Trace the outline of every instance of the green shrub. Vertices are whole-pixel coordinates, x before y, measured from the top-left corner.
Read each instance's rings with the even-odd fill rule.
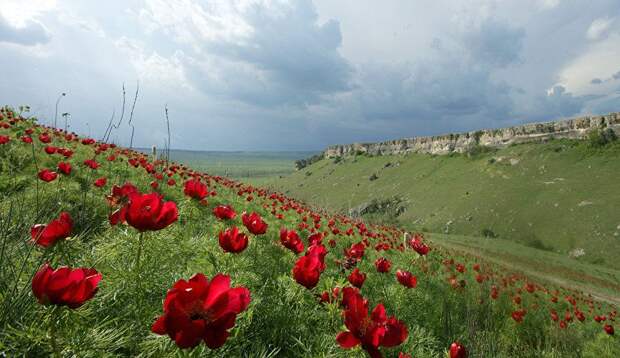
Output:
[[[483,237],[490,238],[496,238],[500,236],[494,232],[490,229],[488,228],[484,228],[483,230],[482,228],[481,234]]]
[[[588,145],[593,148],[598,148],[603,147],[617,140],[617,136],[611,128],[605,129],[595,129],[591,130],[588,134]]]

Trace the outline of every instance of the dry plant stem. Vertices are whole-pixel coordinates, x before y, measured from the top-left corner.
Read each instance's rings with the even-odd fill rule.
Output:
[[[38,217],[39,213],[39,180],[37,177],[36,182],[36,214]],[[36,157],[34,145],[34,141],[31,145],[32,152],[33,158],[33,162],[35,166],[35,170],[38,176],[39,169]]]

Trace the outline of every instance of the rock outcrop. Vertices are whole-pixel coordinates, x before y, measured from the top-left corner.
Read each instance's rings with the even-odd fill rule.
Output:
[[[595,116],[588,116],[542,123],[534,123],[500,129],[472,131],[463,133],[434,136],[408,138],[376,143],[356,143],[344,145],[337,145],[329,146],[324,152],[324,156],[328,158],[364,153],[375,155],[387,155],[413,153],[423,153],[441,155],[453,153],[464,153],[476,146],[483,146],[496,148],[503,147],[516,143],[544,141],[554,138],[585,139],[592,129],[610,129],[620,136],[620,111],[605,115]]]

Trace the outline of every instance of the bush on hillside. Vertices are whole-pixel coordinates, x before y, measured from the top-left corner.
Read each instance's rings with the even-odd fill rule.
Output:
[[[617,140],[617,136],[615,132],[610,128],[605,129],[597,129],[591,130],[588,134],[588,143],[590,147],[597,148],[603,147]]]

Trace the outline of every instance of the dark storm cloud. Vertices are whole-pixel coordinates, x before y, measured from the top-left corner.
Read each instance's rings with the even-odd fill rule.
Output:
[[[27,22],[24,27],[14,27],[0,14],[0,42],[8,42],[28,46],[46,43],[51,39],[51,35],[47,31],[40,23],[33,21]]]
[[[612,28],[604,38],[590,39],[585,35],[593,22],[619,10],[617,0],[601,0],[586,6],[564,1],[543,8],[537,0],[492,3],[482,0],[455,3],[448,0],[437,0],[436,6],[410,2],[342,1],[321,0],[263,1],[214,0],[207,2],[184,0],[139,0],[131,3],[115,0],[95,5],[78,0],[64,0],[48,11],[25,12],[20,22],[30,25],[19,30],[0,18],[0,76],[0,94],[8,104],[30,104],[46,124],[54,115],[54,104],[60,92],[69,93],[61,102],[61,112],[71,112],[71,129],[99,137],[113,110],[120,111],[120,87],[125,82],[129,97],[138,78],[141,90],[134,120],[138,128],[134,144],[141,146],[160,145],[164,136],[163,105],[170,107],[174,147],[192,149],[252,150],[257,149],[320,149],[329,144],[389,139],[500,127],[530,121],[540,121],[586,113],[599,113],[619,110],[620,73],[618,67],[597,67],[595,72],[582,57],[609,58],[604,51],[613,51],[618,32]],[[126,145],[126,129],[114,133],[112,139]]]
[[[519,60],[523,41],[526,31],[522,28],[515,27],[502,23],[495,19],[490,19],[483,22],[476,31],[469,31],[464,35],[463,44],[467,48],[473,59],[479,63],[484,63],[493,66],[504,67]]]
[[[350,78],[353,71],[350,65],[338,52],[342,39],[338,22],[332,20],[321,24],[317,24],[318,16],[310,0],[294,1],[292,6],[282,6],[277,9],[283,12],[275,17],[271,8],[255,6],[246,15],[247,22],[254,29],[252,35],[241,44],[232,42],[217,42],[203,44],[206,53],[213,58],[207,59],[221,64],[223,81],[214,81],[209,68],[201,67],[201,62],[206,60],[199,55],[185,59],[184,63],[194,84],[208,93],[212,92],[262,107],[269,107],[287,105],[305,105],[319,102],[322,96],[348,90]]]

